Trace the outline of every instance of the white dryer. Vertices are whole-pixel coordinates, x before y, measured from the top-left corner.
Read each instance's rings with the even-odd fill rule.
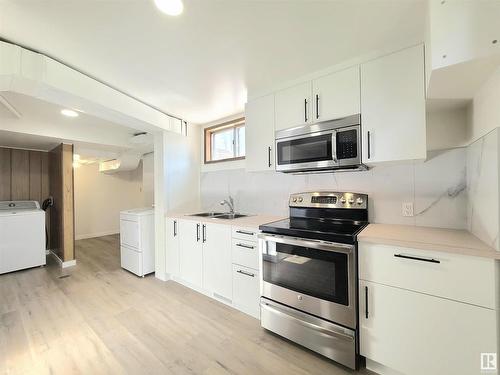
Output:
[[[41,210],[38,202],[34,201],[0,201],[0,274],[38,266],[46,265],[45,236],[45,212]]]

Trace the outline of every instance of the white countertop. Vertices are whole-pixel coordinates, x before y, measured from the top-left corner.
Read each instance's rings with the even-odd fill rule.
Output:
[[[251,215],[244,217],[233,219],[221,219],[210,217],[191,216],[191,214],[181,213],[168,213],[165,217],[196,221],[206,223],[212,223],[223,224],[242,227],[254,228],[258,228],[260,225],[284,219],[286,218],[284,217],[268,215]]]
[[[497,259],[500,259],[500,252],[485,243],[466,230],[459,230],[401,225],[383,224],[369,224],[358,236],[358,241],[389,245],[415,248],[417,249],[438,251]]]

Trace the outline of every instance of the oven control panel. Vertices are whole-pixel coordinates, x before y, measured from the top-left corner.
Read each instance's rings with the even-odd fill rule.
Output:
[[[323,208],[338,208],[361,209],[367,209],[368,196],[365,194],[346,192],[305,192],[303,193],[298,193],[290,195],[289,206],[292,207],[300,207]]]

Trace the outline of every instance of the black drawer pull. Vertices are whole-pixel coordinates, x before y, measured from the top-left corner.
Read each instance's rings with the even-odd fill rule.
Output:
[[[407,259],[421,261],[426,262],[435,263],[439,264],[440,262],[439,260],[432,258],[424,258],[407,255],[401,254],[394,254],[394,257]]]
[[[251,232],[240,230],[236,230],[236,233],[242,234],[249,235],[253,236],[254,234],[255,233]]]
[[[252,250],[256,247],[248,245],[239,243],[237,243],[236,246],[248,249],[252,249]]]
[[[237,274],[238,273],[251,277],[255,277],[255,274],[251,273],[241,270],[237,270]]]

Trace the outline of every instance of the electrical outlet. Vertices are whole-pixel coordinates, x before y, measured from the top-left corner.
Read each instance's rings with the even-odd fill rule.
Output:
[[[414,214],[413,206],[413,202],[403,202],[402,205],[402,216],[408,217],[412,217]]]

